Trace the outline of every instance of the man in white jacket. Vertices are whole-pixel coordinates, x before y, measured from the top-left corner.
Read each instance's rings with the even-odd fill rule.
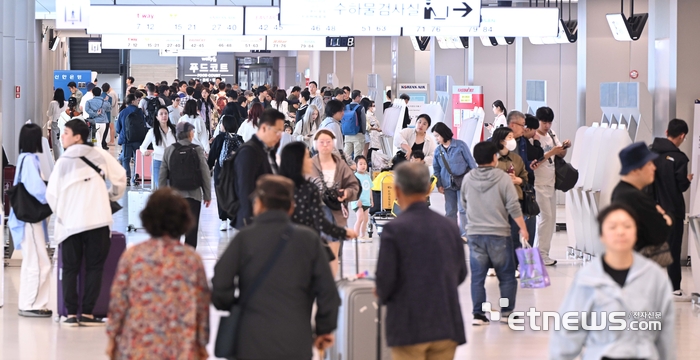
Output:
[[[111,226],[113,222],[110,201],[115,201],[123,196],[126,188],[126,172],[116,159],[102,149],[94,147],[87,142],[89,129],[83,120],[71,120],[66,123],[62,138],[62,145],[66,150],[56,163],[49,180],[46,195],[47,201],[56,217],[54,239],[62,246],[64,302],[68,311],[68,316],[63,324],[69,326],[89,326],[104,325],[102,321],[93,317],[92,312],[100,292],[103,269],[110,247]],[[85,290],[82,301],[82,315],[77,319],[78,308],[77,277],[84,257],[86,264]],[[100,169],[100,174],[87,163],[92,163]]]

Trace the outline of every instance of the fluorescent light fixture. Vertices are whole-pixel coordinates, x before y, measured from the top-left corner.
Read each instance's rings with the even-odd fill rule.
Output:
[[[635,41],[639,39],[646,23],[648,17],[647,13],[633,15],[627,19],[621,12],[616,14],[607,14],[606,18],[614,38],[618,41]]]

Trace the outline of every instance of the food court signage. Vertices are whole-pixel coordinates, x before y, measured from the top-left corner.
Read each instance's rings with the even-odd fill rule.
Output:
[[[235,78],[235,57],[233,53],[220,53],[215,56],[201,57],[180,57],[178,60],[178,77],[186,81],[193,79],[198,79],[202,81],[213,81],[220,76],[225,83],[234,82]]]

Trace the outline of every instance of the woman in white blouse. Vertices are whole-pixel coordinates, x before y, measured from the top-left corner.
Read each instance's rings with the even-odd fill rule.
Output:
[[[176,128],[169,120],[169,112],[167,107],[160,107],[157,111],[157,117],[158,125],[148,131],[144,140],[140,147],[140,151],[146,156],[153,154],[153,160],[152,179],[159,179],[159,173],[165,149],[176,142]],[[154,180],[153,184],[154,188],[158,188],[158,182]],[[153,150],[146,150],[150,144],[153,144]]]
[[[195,127],[195,136],[191,143],[198,145],[203,148],[205,155],[209,153],[210,149],[209,138],[209,132],[204,121],[200,115],[199,117],[198,111],[197,100],[191,99],[185,103],[184,115],[180,118],[179,122],[187,121]]]
[[[248,119],[243,122],[239,128],[237,134],[241,136],[245,142],[251,139],[253,135],[257,133],[258,127],[258,121],[263,111],[263,107],[261,103],[255,102],[251,107],[249,111]]]
[[[496,129],[500,127],[507,127],[507,111],[502,101],[497,99],[492,105],[492,109],[495,116],[495,120],[494,120],[493,124],[486,124],[486,128],[489,139],[493,134]]]
[[[67,103],[65,100],[65,94],[63,88],[57,88],[54,93],[53,100],[50,102],[47,113],[48,119],[51,125],[52,137],[52,143],[54,158],[57,159],[62,152],[61,143],[61,132],[58,123],[58,121],[62,113],[66,111]]]
[[[431,125],[431,119],[429,115],[425,114],[422,114],[417,117],[415,128],[406,128],[397,133],[394,137],[394,146],[406,154],[406,159],[409,160],[412,152],[416,150],[422,150],[425,155],[425,163],[430,166],[433,162],[433,157],[436,147],[435,141],[427,132]]]
[[[286,91],[282,89],[278,89],[275,95],[275,99],[270,102],[271,107],[285,114],[285,121],[293,121],[289,113],[288,108],[288,103],[286,100]]]

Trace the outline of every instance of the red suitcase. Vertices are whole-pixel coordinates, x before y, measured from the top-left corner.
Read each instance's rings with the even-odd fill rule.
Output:
[[[135,157],[135,168],[136,178],[143,182],[151,182],[152,178],[152,169],[153,161],[152,154],[148,156],[144,156],[140,150],[137,150]]]
[[[104,266],[100,293],[93,311],[95,317],[103,318],[107,316],[109,306],[111,286],[116,273],[119,260],[126,247],[126,242],[125,235],[119,232],[113,231],[111,237],[111,243],[108,256]],[[58,289],[57,303],[58,315],[64,317],[68,315],[64,302],[62,283],[62,274],[63,266],[61,245],[59,244],[58,249],[57,272],[58,280],[57,291]],[[85,266],[83,262],[78,278],[78,302],[79,306],[78,315],[80,315],[84,290]]]
[[[9,166],[4,167],[2,180],[3,186],[3,200],[5,220],[9,217],[10,209],[10,204],[8,195],[6,193],[7,190],[13,186],[16,168],[12,165],[7,165]]]

